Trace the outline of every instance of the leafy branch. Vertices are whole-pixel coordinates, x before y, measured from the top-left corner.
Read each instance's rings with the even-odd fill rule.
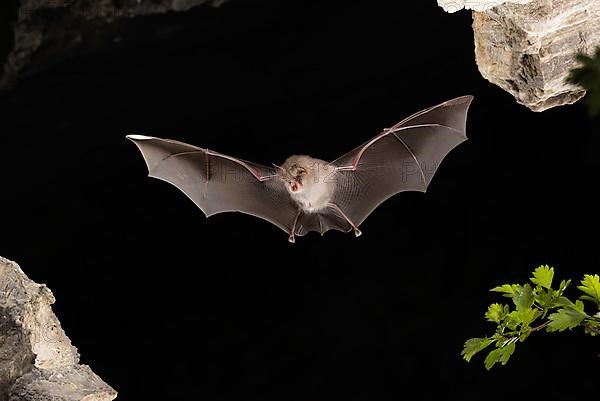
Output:
[[[577,56],[580,66],[572,70],[567,80],[570,83],[581,86],[588,91],[586,102],[589,113],[592,117],[600,115],[600,47],[597,47],[594,57],[582,54]]]
[[[560,332],[578,327],[582,327],[585,333],[594,336],[600,334],[600,277],[596,275],[585,275],[577,287],[582,293],[575,302],[565,296],[565,291],[570,284],[571,280],[561,281],[557,288],[552,288],[554,269],[546,265],[535,269],[529,283],[523,285],[515,284],[506,284],[490,289],[512,300],[512,305],[504,303],[494,303],[490,305],[484,315],[487,321],[497,324],[496,330],[492,336],[480,338],[472,338],[466,341],[461,354],[468,363],[476,354],[491,346],[494,348],[487,354],[484,364],[489,371],[496,363],[506,364],[515,350],[517,343],[525,341],[532,333],[544,330],[548,332]],[[592,303],[591,308],[596,312],[586,312],[583,300]]]

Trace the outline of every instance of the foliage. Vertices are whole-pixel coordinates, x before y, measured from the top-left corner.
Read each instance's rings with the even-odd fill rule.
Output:
[[[577,56],[580,66],[572,70],[567,80],[569,82],[584,87],[588,92],[586,102],[589,112],[591,116],[596,116],[600,115],[600,47],[597,47],[594,57],[582,54]]]
[[[492,303],[483,316],[497,326],[493,335],[481,338],[472,338],[466,341],[461,354],[468,363],[476,354],[491,346],[494,347],[483,361],[488,370],[498,363],[505,365],[515,350],[517,343],[525,341],[531,334],[544,329],[548,332],[558,332],[579,327],[583,328],[585,333],[594,336],[600,334],[600,277],[596,275],[585,275],[578,287],[582,294],[574,302],[563,294],[572,280],[561,281],[557,288],[553,288],[554,268],[546,265],[536,268],[528,284],[506,284],[490,289],[511,300],[513,304],[501,303]],[[583,301],[591,303],[585,306]]]

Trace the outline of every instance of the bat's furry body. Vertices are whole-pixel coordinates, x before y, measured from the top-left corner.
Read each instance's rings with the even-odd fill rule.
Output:
[[[226,211],[237,211],[253,215],[269,221],[288,233],[290,242],[294,242],[296,235],[303,235],[311,231],[323,233],[331,229],[347,232],[353,230],[358,237],[361,233],[358,227],[376,207],[391,196],[402,191],[425,191],[442,160],[456,146],[466,140],[466,118],[472,96],[463,96],[416,113],[381,133],[357,148],[332,162],[328,162],[303,155],[290,156],[281,166],[268,167],[181,142],[138,135],[127,136],[140,148],[146,162],[150,176],[170,182],[181,190],[200,207],[207,216]]]
[[[317,212],[327,208],[333,196],[335,188],[335,175],[336,171],[335,167],[324,161],[303,155],[293,155],[287,159],[278,171],[278,178],[284,182],[291,197],[303,211],[308,213]]]

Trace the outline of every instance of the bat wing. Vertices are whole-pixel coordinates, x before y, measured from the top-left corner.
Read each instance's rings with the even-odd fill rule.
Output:
[[[275,172],[272,168],[253,163],[176,141],[138,135],[130,135],[126,137],[136,144],[143,156],[147,165],[150,177],[160,179],[170,183],[186,194],[204,213],[208,217],[217,213],[237,211],[267,220],[289,234],[295,218],[297,210],[282,181],[275,178]]]
[[[376,136],[369,141],[331,163],[337,169],[336,186],[332,201],[339,207],[336,218],[330,219],[330,228],[346,231],[353,229],[348,220],[356,226],[360,225],[376,207],[393,195],[403,191],[418,191],[425,192],[442,160],[455,147],[466,140],[466,117],[473,96],[464,96],[446,102],[414,114]]]

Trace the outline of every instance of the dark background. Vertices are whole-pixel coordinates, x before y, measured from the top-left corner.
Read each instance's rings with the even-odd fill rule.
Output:
[[[536,114],[515,103],[511,96],[481,78],[475,65],[470,13],[446,14],[431,1],[389,2],[232,1],[217,9],[202,7],[191,12],[131,20],[125,24],[119,42],[100,51],[75,53],[69,59],[23,81],[0,99],[0,177],[0,255],[17,261],[34,281],[46,283],[57,297],[55,311],[86,364],[119,392],[119,399],[173,400],[274,398],[307,400],[334,397],[354,399],[447,399],[518,398],[571,399],[589,397],[597,388],[600,349],[597,340],[580,332],[534,335],[518,348],[509,365],[486,372],[481,355],[468,364],[459,357],[464,340],[492,332],[482,315],[490,302],[502,300],[487,291],[499,283],[525,281],[538,264],[555,265],[557,280],[599,272],[597,176],[600,169],[598,123],[589,120],[581,103]],[[134,133],[173,138],[264,164],[280,163],[291,153],[305,153],[330,161],[415,111],[464,94],[476,95],[468,119],[469,140],[449,154],[426,193],[403,193],[387,201],[361,226],[363,237],[329,231],[323,238],[314,233],[289,244],[285,234],[267,222],[242,214],[223,214],[207,219],[183,194],[161,181],[149,179],[139,152],[123,136]]]

